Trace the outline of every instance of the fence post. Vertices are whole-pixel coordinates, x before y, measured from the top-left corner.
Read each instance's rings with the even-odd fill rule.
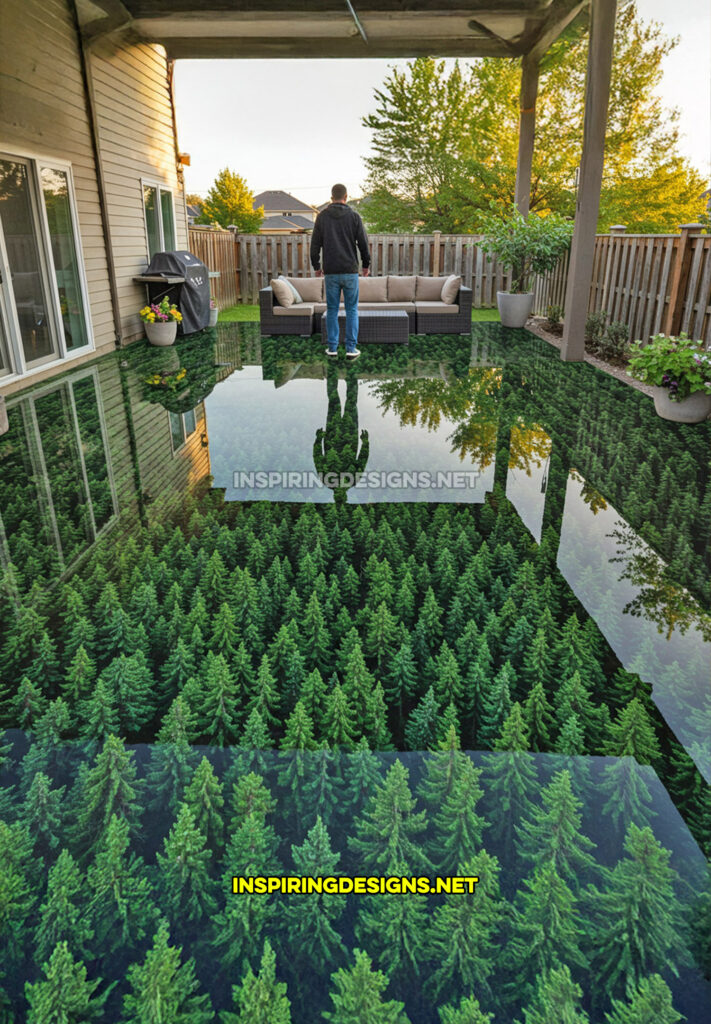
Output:
[[[440,257],[441,235],[441,230],[435,230],[433,234],[434,239],[433,246],[433,259],[432,276],[435,277],[439,276],[440,268]]]
[[[232,229],[234,249],[235,282],[236,302],[239,303],[242,301],[241,292],[241,274],[240,251],[239,232],[237,228]]]
[[[686,289],[690,267],[691,257],[691,235],[702,230],[703,225],[696,223],[680,225],[680,234],[676,257],[671,276],[670,285],[670,295],[664,331],[667,335],[674,335],[679,331],[682,320]]]

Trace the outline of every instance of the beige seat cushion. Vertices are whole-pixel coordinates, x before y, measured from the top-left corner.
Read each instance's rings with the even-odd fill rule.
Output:
[[[454,314],[459,312],[459,304],[447,304],[440,301],[417,301],[415,304],[417,312],[427,314]]]
[[[415,302],[416,276],[403,276],[389,275],[387,279],[387,293],[388,301],[401,302]]]
[[[448,305],[454,303],[458,295],[461,285],[461,276],[452,274],[444,282],[441,292],[441,300]]]
[[[314,305],[310,303],[295,303],[288,307],[276,306],[273,309],[274,314],[280,316],[301,316],[312,315],[314,310]]]
[[[387,277],[361,277],[359,281],[359,303],[364,302],[387,302]]]
[[[425,301],[440,301],[444,279],[441,277],[431,277],[417,276],[416,281],[416,291],[415,298],[416,302]]]
[[[415,312],[416,307],[414,302],[392,302],[388,300],[386,303],[359,302],[358,307],[359,310],[390,311],[398,311]]]
[[[319,315],[327,311],[327,304],[324,302],[319,302],[314,304],[314,315]]]
[[[291,306],[295,301],[293,293],[289,287],[285,280],[281,280],[273,279],[270,283],[272,289],[275,297],[280,306],[285,308]]]
[[[323,278],[309,277],[299,278],[287,277],[286,280],[290,282],[296,289],[304,302],[312,303],[324,301],[323,284]]]

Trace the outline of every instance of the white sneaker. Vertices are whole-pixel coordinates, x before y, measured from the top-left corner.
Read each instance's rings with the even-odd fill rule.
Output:
[[[338,353],[338,350],[331,350],[330,348],[326,348],[324,353],[328,356],[333,357],[337,357]]]
[[[361,352],[357,348],[350,352],[347,351],[346,354],[347,359],[354,360],[360,356]]]

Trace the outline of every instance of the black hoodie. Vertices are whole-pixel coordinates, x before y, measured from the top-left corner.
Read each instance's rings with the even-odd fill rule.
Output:
[[[357,249],[360,253],[363,268],[367,268],[370,264],[369,241],[361,217],[357,212],[344,203],[332,203],[317,216],[312,236],[310,254],[313,267],[316,271],[322,269],[321,258],[321,249],[323,249],[323,270],[325,274],[357,274],[359,269],[357,257]]]

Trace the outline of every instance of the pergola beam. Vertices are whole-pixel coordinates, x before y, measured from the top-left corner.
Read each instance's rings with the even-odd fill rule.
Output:
[[[583,144],[576,204],[576,213],[567,284],[561,358],[567,361],[581,361],[584,357],[584,333],[591,284],[604,161],[604,149],[612,65],[617,0],[592,0],[590,36],[586,80]]]

